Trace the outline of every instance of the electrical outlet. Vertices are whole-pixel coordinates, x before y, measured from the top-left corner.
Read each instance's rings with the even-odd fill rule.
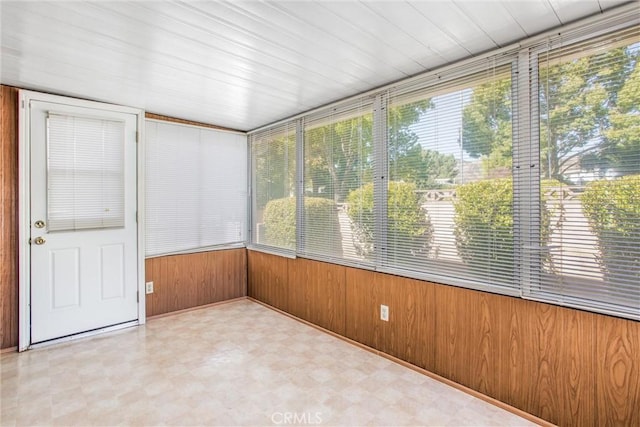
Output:
[[[153,281],[149,282],[146,282],[146,294],[150,294],[154,292],[153,285],[154,285]]]
[[[389,307],[386,305],[381,305],[380,308],[380,319],[384,321],[389,321]]]

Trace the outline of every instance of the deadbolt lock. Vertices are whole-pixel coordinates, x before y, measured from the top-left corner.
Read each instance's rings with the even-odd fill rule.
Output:
[[[39,220],[35,222],[34,226],[37,228],[44,228],[45,226],[45,222],[41,220]]]
[[[34,241],[36,245],[41,245],[45,243],[47,241],[42,237],[36,237]]]

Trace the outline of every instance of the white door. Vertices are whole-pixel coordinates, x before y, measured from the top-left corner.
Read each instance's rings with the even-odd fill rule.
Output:
[[[32,100],[29,104],[30,164],[30,209],[31,343],[36,343],[131,321],[138,319],[137,284],[138,271],[136,208],[137,193],[136,168],[136,146],[137,116],[133,114]]]

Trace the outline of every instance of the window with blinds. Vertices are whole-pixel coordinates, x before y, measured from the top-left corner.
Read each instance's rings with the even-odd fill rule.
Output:
[[[245,135],[186,125],[146,120],[146,176],[145,185],[146,221],[146,256],[152,256],[180,252],[185,252],[220,246],[244,246],[245,239],[247,200],[247,147]]]
[[[388,177],[386,228],[387,245],[386,266],[429,273],[449,278],[445,282],[471,281],[480,286],[490,285],[514,288],[514,255],[512,153],[512,90],[511,63],[496,68],[487,63],[487,70],[412,92],[404,93],[400,90],[390,93],[387,115],[388,141]]]
[[[260,223],[269,229],[264,213],[269,203],[278,203],[274,235],[287,236],[285,242],[268,241],[309,258],[379,270],[385,272],[640,319],[640,57],[640,28],[624,16],[613,34],[607,25],[600,23],[525,42],[517,47],[435,73],[428,73],[291,120],[269,134],[255,133],[252,148],[254,241],[262,241]],[[294,126],[302,130],[294,157]],[[295,190],[291,181],[294,174],[299,184]]]
[[[252,244],[293,251],[296,249],[296,205],[297,201],[296,192],[296,122],[288,122],[283,125],[268,129],[251,135],[250,142],[252,174]]]
[[[538,54],[538,95],[542,200],[541,204],[546,212],[540,224],[541,247],[546,248],[541,258],[539,287],[534,287],[533,295],[554,301],[637,315],[640,308],[640,64],[640,30],[637,26],[617,33],[584,42],[550,48]]]
[[[48,131],[47,136],[47,205],[48,231],[54,231],[124,227],[124,199],[125,195],[124,182],[124,122],[50,113],[47,120]]]
[[[306,118],[304,124],[304,193],[301,216],[303,220],[303,237],[298,249],[300,253],[330,260],[340,260],[361,263],[369,263],[373,255],[373,184],[374,164],[373,141],[373,109],[371,100],[365,99]]]

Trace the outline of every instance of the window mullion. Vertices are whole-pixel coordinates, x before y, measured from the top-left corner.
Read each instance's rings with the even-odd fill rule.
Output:
[[[537,93],[537,74],[533,70],[530,62],[532,57],[526,48],[519,53],[517,62],[515,66],[516,74],[513,79],[514,109],[513,149],[514,239],[514,278],[522,296],[530,293],[532,286],[536,286],[537,270],[536,261],[539,251],[536,247],[539,243],[539,212],[531,207],[538,205],[539,189],[539,182],[536,178],[539,174],[537,96],[531,96]]]
[[[296,253],[303,253],[305,249],[304,246],[305,238],[304,206],[305,200],[304,187],[305,189],[304,174],[304,118],[300,118],[295,122],[296,128],[296,184],[295,191],[297,195],[296,202]]]
[[[387,214],[388,206],[387,202],[388,198],[388,155],[387,132],[387,93],[377,94],[374,102],[373,111],[374,176],[374,257],[376,266],[381,266],[386,264],[387,250]]]

